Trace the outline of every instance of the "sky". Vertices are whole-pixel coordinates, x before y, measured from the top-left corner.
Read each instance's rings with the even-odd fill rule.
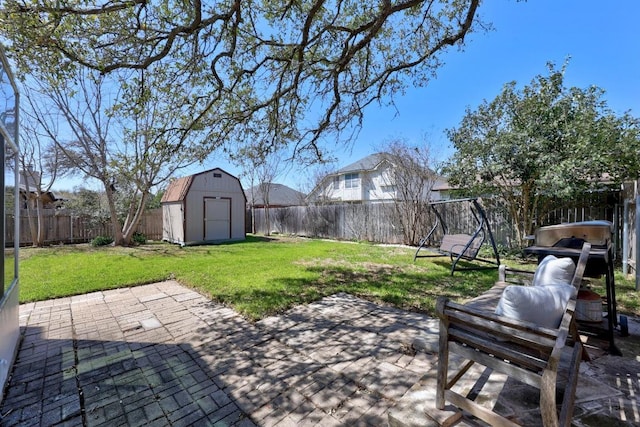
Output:
[[[636,21],[640,14],[640,3],[636,0],[615,0],[607,2],[587,0],[531,0],[527,2],[517,2],[513,0],[491,0],[483,3],[479,10],[482,18],[492,23],[495,30],[485,33],[476,33],[467,38],[464,51],[452,51],[444,57],[446,64],[438,72],[438,76],[425,87],[412,90],[396,101],[397,115],[390,108],[381,108],[370,111],[357,144],[350,155],[344,156],[345,164],[371,152],[371,147],[382,137],[404,136],[410,139],[420,138],[424,133],[433,145],[445,154],[451,154],[451,148],[444,133],[445,129],[458,126],[468,106],[473,110],[484,100],[493,100],[507,82],[516,81],[519,87],[529,83],[537,74],[547,75],[547,61],[555,62],[558,68],[570,57],[565,77],[567,86],[587,87],[594,84],[605,90],[604,98],[613,110],[620,113],[629,110],[640,116],[640,27]]]
[[[537,75],[547,75],[547,62],[554,62],[558,69],[570,57],[565,76],[565,85],[583,88],[596,85],[605,91],[604,99],[610,108],[621,114],[629,110],[635,116],[640,116],[640,25],[636,24],[640,13],[640,0],[531,0],[527,1],[505,0],[485,0],[479,8],[480,19],[493,25],[493,31],[477,32],[466,37],[464,51],[453,48],[442,57],[445,64],[437,71],[437,77],[421,88],[408,88],[405,95],[395,97],[395,108],[373,105],[366,110],[362,129],[355,143],[349,147],[328,146],[338,161],[334,166],[338,169],[375,152],[389,139],[404,138],[411,142],[419,142],[426,138],[438,160],[445,160],[453,152],[445,133],[446,129],[458,126],[467,108],[474,110],[485,100],[489,101],[496,97],[507,82],[516,81],[519,87],[526,85]],[[182,172],[186,175],[215,167],[219,167],[233,174],[240,175],[240,171],[223,158],[214,156],[203,165],[198,165]],[[300,171],[295,169],[280,177],[275,181],[298,189],[302,188]]]
[[[366,111],[363,127],[353,146],[334,150],[334,154],[339,160],[335,168],[340,168],[377,151],[387,139],[400,138],[418,142],[426,138],[438,160],[444,160],[452,154],[452,148],[445,133],[446,129],[458,126],[467,108],[474,110],[485,100],[489,101],[496,97],[507,82],[516,81],[519,87],[529,84],[536,75],[547,75],[547,62],[554,62],[559,69],[569,57],[565,78],[565,85],[583,88],[595,85],[606,91],[604,97],[611,109],[621,114],[629,110],[636,116],[640,116],[640,25],[636,22],[640,14],[640,0],[530,0],[526,2],[511,0],[487,0],[479,8],[480,17],[494,26],[492,31],[475,33],[468,37],[463,51],[454,48],[443,57],[445,65],[438,70],[436,78],[422,88],[408,89],[403,96],[395,98],[395,108],[372,106]],[[278,181],[297,189],[300,175],[294,170],[285,176],[281,176]],[[227,165],[232,173],[236,171],[231,165]]]

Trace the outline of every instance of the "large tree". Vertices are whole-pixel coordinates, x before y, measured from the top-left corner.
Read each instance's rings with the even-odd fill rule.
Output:
[[[445,169],[451,183],[472,195],[497,195],[505,202],[517,233],[518,244],[522,246],[524,237],[532,233],[537,219],[544,216],[554,201],[571,199],[591,189],[596,189],[605,184],[618,184],[627,179],[637,179],[640,169],[640,121],[628,113],[617,114],[609,108],[604,98],[604,91],[596,86],[584,88],[566,87],[564,81],[566,64],[560,69],[548,63],[548,76],[538,75],[526,86],[518,88],[515,82],[507,83],[500,94],[491,101],[485,101],[475,110],[468,109],[459,126],[448,130],[448,135],[456,150]]]
[[[91,178],[101,183],[106,197],[114,241],[119,245],[129,244],[153,190],[165,183],[178,170],[204,158],[207,153],[198,142],[198,129],[182,130],[185,108],[173,102],[181,96],[168,90],[156,90],[155,79],[162,78],[166,69],[159,65],[147,71],[136,71],[106,76],[87,68],[74,68],[73,79],[57,80],[39,69],[37,80],[28,79],[24,82],[35,87],[29,93],[33,112],[31,123],[37,123],[39,129],[64,156],[66,164],[71,170],[85,178]],[[37,88],[38,97],[33,96]]]
[[[156,79],[157,88],[166,88],[179,95],[174,104],[188,112],[179,126],[180,130],[207,129],[200,141],[211,149],[226,143],[232,151],[258,133],[263,144],[273,146],[290,145],[297,157],[323,158],[323,136],[339,134],[342,142],[358,130],[365,108],[372,103],[392,103],[394,95],[413,85],[425,85],[440,67],[442,53],[450,48],[463,46],[465,37],[472,31],[485,28],[476,15],[480,0],[412,0],[363,2],[359,0],[254,0],[240,1],[110,0],[97,2],[82,0],[6,0],[0,8],[0,32],[7,42],[21,73],[29,73],[35,68],[47,70],[59,80],[72,77],[77,67],[91,68],[105,75],[126,70],[147,70],[162,63],[166,71]]]

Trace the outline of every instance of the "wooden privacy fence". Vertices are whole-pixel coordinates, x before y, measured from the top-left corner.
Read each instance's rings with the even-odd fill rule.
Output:
[[[357,240],[393,244],[416,244],[419,239],[425,236],[433,225],[436,217],[427,204],[423,203],[420,209],[422,217],[416,226],[416,242],[407,242],[407,235],[399,219],[399,212],[405,212],[403,208],[398,209],[391,203],[378,203],[376,204],[352,204],[330,205],[299,206],[269,209],[270,233],[275,233],[346,240]],[[447,221],[451,221],[452,227],[468,232],[476,225],[470,216],[467,207],[456,207],[448,210],[446,214]],[[253,211],[255,233],[264,234],[267,230],[265,208],[258,208]]]
[[[99,236],[106,236],[113,237],[111,225],[109,221],[99,221],[94,218],[86,216],[77,216],[67,212],[61,212],[53,210],[45,210],[43,220],[45,244],[57,244],[86,243]],[[143,234],[150,240],[162,240],[162,210],[158,208],[144,212],[136,231]],[[33,244],[31,232],[30,222],[37,227],[37,217],[33,211],[31,219],[25,210],[20,215],[20,246],[27,246]],[[7,214],[5,215],[6,245],[13,245],[15,237],[13,233],[15,216]]]
[[[406,233],[401,224],[397,212],[407,212],[402,207],[397,210],[393,203],[380,203],[376,204],[356,204],[301,206],[269,209],[270,232],[275,233],[347,240],[357,240],[393,244],[410,244],[417,245],[420,239],[426,236],[435,223],[436,217],[428,204],[422,203],[420,220],[416,223],[415,241],[408,241],[408,236],[414,233]],[[477,226],[470,210],[470,204],[452,204],[440,207],[440,212],[451,232],[471,234]],[[498,242],[512,242],[513,229],[498,209],[486,212]],[[267,230],[265,208],[254,209],[254,233],[264,234]],[[433,235],[435,242],[443,236],[439,227]]]
[[[621,259],[622,263],[622,270],[623,274],[635,274],[636,278],[636,290],[640,290],[640,272],[637,267],[637,255],[640,251],[640,243],[638,240],[637,232],[640,228],[640,195],[634,199],[625,199],[623,208],[621,233],[622,245]]]
[[[377,204],[355,204],[300,206],[269,209],[270,233],[275,233],[346,240],[360,240],[380,243],[397,244],[407,243],[393,203],[379,203]],[[587,206],[557,209],[540,220],[538,226],[570,222],[608,219],[614,223],[614,245],[619,253],[622,243],[622,205],[613,206]],[[504,206],[495,202],[484,204],[486,215],[497,245],[507,248],[515,248],[516,231]],[[440,212],[449,227],[449,233],[471,234],[477,225],[473,217],[468,203],[444,205]],[[418,223],[418,239],[426,236],[437,218],[425,203],[423,220]],[[257,234],[265,234],[267,230],[265,208],[258,208],[253,211],[254,218],[253,225]],[[442,237],[439,229],[435,236],[436,241]],[[250,214],[246,224],[251,225]]]
[[[356,240],[387,243],[402,243],[402,231],[395,221],[390,221],[394,214],[394,207],[390,204],[376,204],[364,205],[347,204],[339,205],[299,206],[281,208],[269,208],[270,232],[303,236],[337,239],[342,240]],[[264,234],[267,230],[265,208],[254,209],[254,232]]]
[[[269,209],[270,232],[275,233],[346,240],[355,240],[394,244],[406,243],[405,231],[400,224],[396,208],[390,203],[356,204],[301,206]],[[49,244],[88,242],[98,236],[111,236],[112,232],[109,222],[97,222],[91,218],[53,210],[47,210],[44,217],[45,241]],[[557,209],[541,220],[539,226],[569,222],[605,219],[614,222],[614,245],[618,254],[622,253],[624,222],[622,205],[608,206],[586,205],[579,207]],[[493,203],[486,203],[484,208],[497,245],[513,249],[515,240],[515,230],[503,206]],[[450,204],[444,209],[443,216],[453,232],[471,234],[476,225],[470,213],[468,204]],[[162,208],[146,211],[136,229],[150,240],[162,240]],[[434,224],[435,217],[426,204],[421,210],[424,214],[416,226],[418,239],[424,237]],[[29,221],[25,211],[20,220],[20,245],[32,245]],[[266,232],[265,209],[259,208],[253,210],[255,233],[262,234]],[[13,215],[6,214],[7,245],[13,245]],[[635,238],[635,200],[631,200],[629,232]],[[251,210],[247,212],[247,232],[252,232]],[[634,238],[628,251],[633,253],[636,246]],[[442,236],[436,235],[436,240]]]

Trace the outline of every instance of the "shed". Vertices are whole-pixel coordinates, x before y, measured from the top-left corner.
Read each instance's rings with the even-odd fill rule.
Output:
[[[246,198],[239,179],[219,168],[172,180],[162,198],[163,226],[163,240],[183,245],[210,243],[244,240],[246,236],[245,231],[245,214]]]

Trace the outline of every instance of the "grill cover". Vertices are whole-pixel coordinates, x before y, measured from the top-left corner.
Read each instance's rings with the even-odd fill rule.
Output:
[[[567,223],[542,227],[538,228],[535,233],[535,243],[537,246],[550,247],[572,247],[577,244],[581,245],[584,241],[591,243],[593,247],[607,248],[611,243],[613,223],[607,221],[586,221],[582,222]]]

